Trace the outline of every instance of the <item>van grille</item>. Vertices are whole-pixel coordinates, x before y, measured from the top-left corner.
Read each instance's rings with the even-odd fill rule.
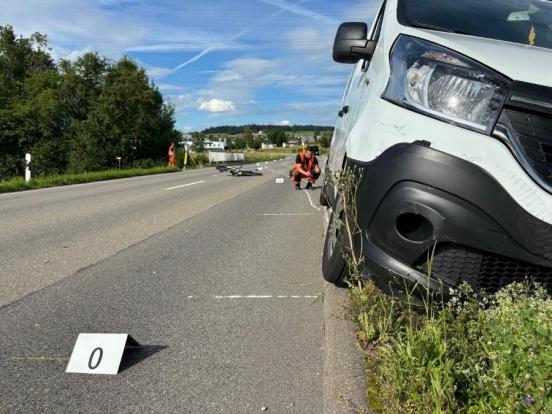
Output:
[[[539,176],[547,185],[552,186],[552,119],[508,109],[506,109],[505,114],[510,121],[516,139],[523,150],[526,158]]]
[[[514,81],[511,86],[511,90],[495,129],[494,136],[502,139],[510,148],[522,166],[533,179],[544,189],[552,194],[552,87],[548,87],[519,81]]]
[[[437,245],[432,264],[432,274],[437,277],[442,276],[455,284],[468,283],[474,288],[491,292],[495,292],[500,289],[515,281],[523,281],[527,279],[537,282],[544,286],[547,290],[552,291],[552,268],[542,267],[458,245],[447,243]],[[425,259],[416,267],[423,273],[427,272],[427,263]]]

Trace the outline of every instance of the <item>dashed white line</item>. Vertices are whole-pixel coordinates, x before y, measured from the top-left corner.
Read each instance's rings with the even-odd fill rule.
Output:
[[[263,214],[263,216],[311,216],[314,214],[312,213],[277,213],[273,214],[265,213],[267,214]]]
[[[316,295],[302,295],[304,296],[296,295],[276,295],[278,296],[270,295],[221,295],[213,297],[216,299],[312,299],[319,297]]]
[[[206,182],[204,181],[199,181],[191,183],[190,183],[173,187],[167,188],[165,189],[168,190],[173,190],[186,187],[195,185],[200,184]]]

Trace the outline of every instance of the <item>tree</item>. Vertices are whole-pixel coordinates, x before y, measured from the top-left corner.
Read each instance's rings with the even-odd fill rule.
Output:
[[[245,126],[243,132],[243,139],[248,146],[251,147],[252,144],[254,140],[254,137],[251,129],[249,126]]]
[[[331,144],[331,138],[330,134],[325,132],[322,135],[319,142],[322,147],[328,148]]]
[[[157,87],[149,82],[144,70],[126,57],[114,63],[94,53],[87,53],[74,62],[62,60],[57,67],[48,52],[47,38],[43,35],[36,33],[27,38],[16,35],[10,26],[0,26],[0,179],[5,179],[22,173],[22,160],[24,153],[30,151],[33,155],[33,170],[39,175],[68,171],[78,171],[108,168],[118,165],[115,156],[121,156],[127,165],[139,160],[154,159],[165,159],[168,145],[179,140],[179,133],[175,130],[174,108],[164,103],[163,98]]]
[[[161,93],[154,85],[150,85],[144,70],[126,57],[113,64],[106,67],[103,81],[93,82],[93,85],[102,84],[98,98],[92,101],[86,119],[74,122],[74,135],[70,157],[70,167],[72,171],[101,169],[115,167],[118,163],[115,157],[122,157],[124,165],[130,165],[139,160],[164,158],[170,143],[178,141],[178,133],[174,128],[174,109],[164,104]]]
[[[204,144],[205,138],[201,133],[195,133],[191,135],[194,143],[193,146],[194,151],[200,153],[200,152],[204,152],[205,150]]]
[[[238,150],[246,148],[246,144],[244,140],[241,138],[235,138],[232,142],[230,146],[230,149],[238,149]]]
[[[110,65],[107,59],[101,57],[96,53],[87,53],[73,62],[65,60],[60,61],[60,83],[58,93],[66,116],[73,119],[82,120],[86,119],[91,108],[98,100],[105,85],[107,72]]]
[[[47,51],[47,38],[39,33],[34,34],[27,38],[16,36],[11,26],[0,26],[0,179],[9,178],[16,174],[20,174],[22,170],[21,160],[25,152],[30,150],[39,141],[57,136],[59,132],[58,111],[58,105],[55,94],[57,75],[53,61]]]
[[[267,139],[278,147],[281,147],[283,143],[287,142],[287,136],[285,132],[281,131],[272,131],[267,134]]]

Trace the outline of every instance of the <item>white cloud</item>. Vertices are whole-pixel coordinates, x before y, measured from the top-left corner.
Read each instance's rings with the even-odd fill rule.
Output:
[[[110,56],[119,56],[122,46],[131,44],[144,37],[144,28],[131,16],[122,17],[116,12],[102,10],[92,2],[85,0],[74,0],[70,1],[60,0],[25,0],[2,0],[2,13],[0,17],[0,25],[11,24],[17,33],[26,36],[38,31],[48,36],[54,49],[70,51],[61,57],[66,57],[74,50],[80,50],[87,48],[98,50],[103,54]]]
[[[162,92],[176,92],[176,93],[180,92],[184,92],[186,89],[185,87],[168,83],[158,83],[160,84],[156,84],[157,88]]]
[[[211,78],[206,87],[198,92],[199,96],[205,100],[216,98],[234,102],[237,106],[241,104],[246,104],[251,105],[251,102],[256,100],[256,94],[258,90],[276,82],[270,77],[278,70],[280,63],[278,60],[273,60],[253,58],[239,58],[227,62],[223,64],[223,70],[217,73]]]
[[[141,65],[146,67],[145,68],[146,72],[149,78],[161,78],[165,77],[169,74],[170,74],[171,70],[166,68],[152,66],[146,65]]]
[[[290,125],[290,121],[288,120],[284,120],[279,123],[282,126],[288,126]]]
[[[213,113],[217,113],[232,112],[236,110],[236,106],[234,102],[218,99],[212,99],[207,101],[200,101],[198,109],[201,111]]]

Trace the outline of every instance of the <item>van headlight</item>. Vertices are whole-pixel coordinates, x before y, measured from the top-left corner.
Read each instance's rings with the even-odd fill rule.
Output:
[[[510,80],[473,60],[451,50],[427,41],[401,34],[391,52],[391,76],[383,98],[406,108],[429,115],[438,119],[489,134],[492,132],[508,95],[510,87]]]

